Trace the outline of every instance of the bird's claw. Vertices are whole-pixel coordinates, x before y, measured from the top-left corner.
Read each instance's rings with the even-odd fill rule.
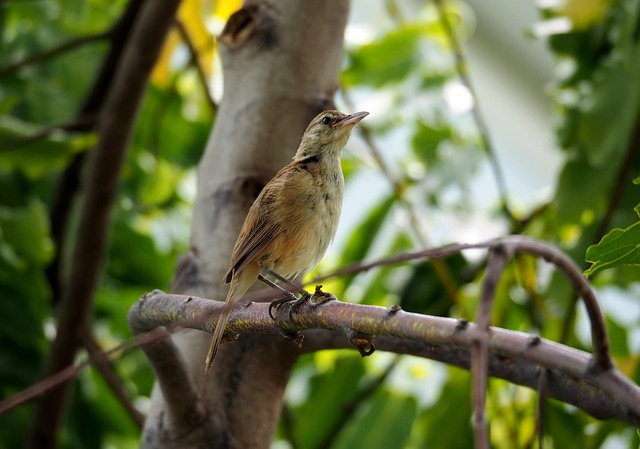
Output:
[[[273,321],[277,321],[274,315],[273,310],[277,311],[281,305],[290,302],[294,301],[296,302],[300,300],[300,299],[290,292],[289,292],[283,297],[275,300],[270,303],[269,308],[269,314]]]
[[[292,332],[294,331],[281,330],[281,334],[286,341],[293,341],[299,349],[301,348],[304,340],[304,335],[299,331]]]

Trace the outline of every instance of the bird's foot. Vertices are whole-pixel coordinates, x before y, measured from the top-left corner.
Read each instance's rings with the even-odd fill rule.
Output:
[[[287,292],[284,297],[275,300],[270,303],[269,308],[269,314],[271,318],[275,321],[276,319],[273,312],[274,310],[277,311],[281,305],[290,302],[298,302],[301,298],[296,297],[293,293]]]
[[[300,298],[296,299],[296,301],[291,305],[289,313],[289,317],[291,317],[291,314],[296,314],[303,303],[310,300],[313,297],[310,293],[305,290],[301,290],[300,293],[301,293]]]
[[[333,294],[322,291],[322,285],[316,285],[314,294],[309,298],[310,305],[314,307],[318,306],[327,302],[337,300],[337,299]]]

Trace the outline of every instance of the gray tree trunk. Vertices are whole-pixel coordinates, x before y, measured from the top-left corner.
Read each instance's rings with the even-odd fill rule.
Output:
[[[228,267],[230,253],[248,208],[266,182],[292,158],[307,123],[321,110],[331,107],[343,54],[343,35],[350,3],[345,0],[255,0],[245,2],[244,8],[231,17],[220,38],[224,77],[224,96],[198,174],[198,193],[194,211],[190,253],[182,259],[177,270],[173,290],[180,293],[224,300],[228,291],[221,279]],[[173,447],[266,448],[270,446],[281,408],[283,393],[298,352],[292,343],[270,336],[250,336],[222,346],[212,372],[205,378],[203,374],[204,360],[210,340],[210,334],[197,331],[184,331],[172,337],[174,344],[159,345],[148,351],[158,378],[144,432],[142,447],[164,448]],[[187,368],[181,373],[171,365],[182,363]]]

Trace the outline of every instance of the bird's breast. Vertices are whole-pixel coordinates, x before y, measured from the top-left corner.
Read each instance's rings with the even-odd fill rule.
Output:
[[[324,255],[336,233],[341,213],[344,188],[344,178],[338,161],[337,166],[325,166],[321,164],[301,168],[299,172],[293,174],[283,188],[283,194],[279,196],[285,200],[278,204],[274,204],[280,211],[281,222],[279,227],[280,231],[274,239],[271,253],[279,256],[264,261],[269,268],[283,276],[291,278],[311,270],[317,265]]]

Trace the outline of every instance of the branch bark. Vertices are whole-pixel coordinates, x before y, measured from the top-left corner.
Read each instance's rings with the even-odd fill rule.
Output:
[[[292,352],[304,353],[318,350],[353,347],[349,340],[354,332],[375,338],[376,347],[381,350],[424,357],[469,369],[472,349],[481,330],[476,324],[449,318],[415,314],[393,309],[332,301],[316,307],[305,304],[289,319],[289,307],[281,307],[276,314],[276,322],[269,316],[268,304],[253,302],[234,311],[228,324],[228,332],[240,334],[238,341],[221,346],[226,350],[246,348],[245,340],[255,338],[256,333],[265,339],[267,334],[281,335],[283,331],[290,332],[304,331],[305,341],[300,351],[292,342],[285,342]],[[531,335],[492,327],[488,345],[488,374],[537,390],[541,368],[547,369],[545,392],[547,396],[575,405],[598,419],[617,419],[640,426],[640,389],[613,368],[605,372],[594,372],[591,368],[591,354]],[[156,291],[134,304],[129,313],[129,322],[133,329],[153,329],[160,326],[197,329],[211,333],[223,306],[221,302],[189,296],[166,294]],[[264,292],[247,295],[251,298],[265,297]],[[333,332],[313,330],[309,329],[325,329]],[[254,352],[248,356],[260,356]]]
[[[219,40],[225,84],[215,126],[199,169],[198,190],[192,226],[191,251],[181,259],[175,275],[172,291],[221,299],[227,295],[222,280],[232,248],[248,208],[263,186],[292,156],[307,124],[321,110],[331,107],[343,54],[342,41],[349,5],[348,1],[328,2],[321,0],[247,0],[242,9],[231,16]],[[158,386],[153,393],[151,411],[144,429],[143,447],[168,448],[183,435],[191,436],[188,442],[180,441],[180,448],[202,447],[205,443],[219,448],[236,447],[269,448],[280,413],[282,398],[292,367],[299,352],[276,337],[250,336],[234,345],[226,345],[220,352],[213,370],[206,378],[203,374],[203,364],[210,336],[200,331],[186,331],[172,337],[173,343],[149,358],[158,376]],[[180,391],[189,396],[196,389],[196,403],[204,404],[206,426],[166,419],[184,406]],[[185,361],[184,384],[171,381],[175,374],[162,369],[163,356]],[[171,394],[162,386],[169,384],[175,389]]]
[[[79,233],[76,239],[69,280],[62,297],[56,337],[52,345],[45,369],[46,374],[55,373],[71,365],[81,337],[79,333],[86,323],[89,315],[92,297],[99,278],[106,245],[111,205],[116,192],[120,169],[136,114],[149,75],[163,42],[163,37],[171,25],[180,0],[169,0],[161,2],[147,2],[144,6],[118,68],[112,90],[108,93],[99,124],[99,142],[90,157],[87,176],[89,180],[80,216]],[[69,384],[65,383],[50,391],[39,401],[28,447],[42,449],[55,447],[57,431],[65,404]]]

